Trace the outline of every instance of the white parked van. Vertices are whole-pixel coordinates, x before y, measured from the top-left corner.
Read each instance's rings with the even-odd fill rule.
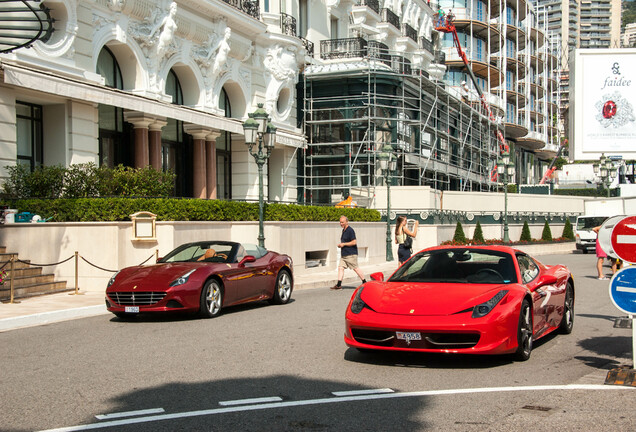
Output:
[[[590,250],[595,250],[595,247],[597,235],[593,230],[593,228],[601,225],[610,216],[578,216],[576,223],[575,230],[576,248],[586,253]]]

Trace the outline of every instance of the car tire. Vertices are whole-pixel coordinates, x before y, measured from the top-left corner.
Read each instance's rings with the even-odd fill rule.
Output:
[[[519,319],[518,323],[517,338],[518,347],[514,354],[514,359],[518,361],[525,361],[529,359],[531,354],[533,337],[532,332],[532,309],[530,303],[527,299],[524,299],[521,305]]]
[[[569,280],[566,289],[566,294],[564,302],[564,307],[563,316],[561,322],[559,326],[559,332],[562,334],[569,334],[573,331],[574,309],[574,292],[572,284]]]
[[[270,303],[279,305],[286,304],[290,301],[293,288],[293,280],[288,270],[282,269],[278,274],[274,288],[273,296]]]
[[[211,279],[205,283],[201,292],[200,303],[200,315],[205,318],[212,318],[217,316],[220,314],[223,302],[223,290],[221,284],[216,279]]]

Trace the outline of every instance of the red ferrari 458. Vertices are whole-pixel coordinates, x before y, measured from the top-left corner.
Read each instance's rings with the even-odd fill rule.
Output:
[[[106,307],[120,318],[148,312],[198,312],[204,317],[216,317],[223,307],[255,301],[268,300],[276,305],[289,303],[293,288],[292,260],[289,256],[270,251],[255,245],[224,241],[203,241],[181,245],[153,265],[128,267],[121,270],[110,279],[106,291]]]
[[[547,266],[518,250],[502,246],[444,246],[426,249],[414,255],[384,282],[382,272],[371,275],[372,281],[367,282],[356,290],[346,310],[345,344],[363,350],[387,350],[454,353],[511,354],[518,360],[528,360],[534,341],[556,330],[566,334],[571,332],[573,327],[575,291],[573,277],[567,268],[561,265]]]

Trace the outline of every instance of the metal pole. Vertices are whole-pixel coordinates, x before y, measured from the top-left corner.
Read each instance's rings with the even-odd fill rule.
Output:
[[[504,175],[504,192],[505,196],[504,209],[504,229],[503,242],[507,244],[508,243],[510,242],[509,233],[508,223],[507,218],[507,193],[508,179],[508,175],[506,172]]]
[[[390,227],[390,215],[391,211],[390,202],[390,190],[389,175],[389,171],[387,168],[385,179],[387,186],[387,214],[386,218],[387,222],[386,239],[386,262],[394,260],[392,252],[392,243]]]
[[[263,175],[263,168],[264,160],[262,156],[262,137],[259,137],[259,147],[258,154],[256,158],[258,168],[259,178],[259,231],[258,240],[259,246],[264,248],[264,239],[265,241],[264,232],[264,228],[263,224],[264,216],[264,208]]]
[[[11,276],[10,281],[10,303],[14,303],[14,274],[15,276],[14,269],[14,265],[15,255],[12,254],[10,260],[10,272]]]
[[[632,332],[633,330],[632,339],[632,344],[633,360],[632,369],[636,369],[636,319],[632,316],[634,315],[630,315],[630,318],[632,318]]]

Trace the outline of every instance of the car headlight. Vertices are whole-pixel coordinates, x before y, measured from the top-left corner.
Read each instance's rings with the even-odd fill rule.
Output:
[[[171,287],[178,286],[184,284],[188,281],[189,277],[196,269],[194,269],[184,274],[172,282],[171,282],[169,286]]]
[[[494,308],[504,297],[508,292],[508,290],[501,290],[488,301],[478,305],[473,308],[472,318],[479,318],[484,316],[491,312]]]
[[[116,276],[119,274],[119,271],[115,273],[110,279],[107,285],[107,288],[111,286],[115,281]]]
[[[350,309],[352,313],[357,314],[358,314],[363,310],[366,305],[362,299],[361,298],[361,294],[364,288],[360,288],[357,293],[351,304],[351,305]]]

